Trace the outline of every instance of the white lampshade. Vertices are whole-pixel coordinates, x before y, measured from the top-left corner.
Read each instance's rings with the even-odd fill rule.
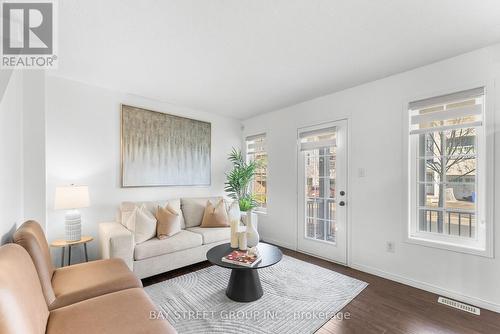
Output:
[[[88,207],[90,204],[88,186],[78,186],[73,185],[69,186],[64,186],[56,187],[55,202],[55,210],[64,209],[75,209]]]

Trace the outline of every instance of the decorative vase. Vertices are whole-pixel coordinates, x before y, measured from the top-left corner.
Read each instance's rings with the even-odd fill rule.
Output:
[[[254,247],[259,243],[260,237],[257,230],[257,214],[254,213],[250,211],[251,212],[246,212],[245,219],[244,217],[244,222],[246,226],[247,236],[247,243],[248,247]]]

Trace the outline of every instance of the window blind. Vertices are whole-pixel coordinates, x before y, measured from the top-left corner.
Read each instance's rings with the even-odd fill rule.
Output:
[[[247,154],[252,154],[265,153],[266,149],[266,135],[264,134],[259,134],[257,135],[249,136],[245,138],[247,145]]]
[[[299,133],[300,145],[300,150],[303,151],[316,149],[321,148],[336,146],[336,127],[327,127],[327,128],[305,131]]]
[[[410,134],[419,134],[431,132],[438,132],[460,128],[474,127],[481,126],[483,121],[483,107],[484,87],[473,89],[417,101],[409,103],[410,121]]]

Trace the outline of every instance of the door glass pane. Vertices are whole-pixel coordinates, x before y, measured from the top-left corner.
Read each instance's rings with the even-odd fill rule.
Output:
[[[330,179],[330,189],[329,198],[330,198],[334,199],[335,197],[335,192],[336,188],[335,183],[335,179],[331,178]]]
[[[316,232],[316,227],[315,220],[311,218],[307,218],[306,216],[306,237],[309,238],[315,238]]]
[[[336,159],[336,148],[334,146],[315,149],[304,151],[305,175],[305,237],[334,243],[336,230],[335,222],[336,217],[335,213],[336,207],[335,199]],[[330,136],[335,139],[335,133]]]
[[[335,221],[330,220],[325,222],[327,223],[326,230],[326,235],[325,240],[330,242],[335,243],[336,239],[335,240],[336,230],[336,226]]]
[[[315,218],[325,220],[331,220],[335,219],[335,213],[336,207],[334,199],[312,198],[308,198],[306,208],[306,218]]]
[[[327,199],[326,201],[325,199],[326,213],[326,219],[329,220],[334,221],[336,218],[336,204],[334,199]]]

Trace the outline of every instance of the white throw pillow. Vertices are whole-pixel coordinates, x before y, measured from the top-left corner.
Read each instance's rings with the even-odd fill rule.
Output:
[[[140,207],[136,207],[127,219],[126,224],[127,228],[134,233],[136,243],[141,243],[152,238],[156,236],[156,227],[157,221],[153,214],[147,210],[146,205],[141,205]]]
[[[240,221],[241,218],[241,214],[239,206],[239,202],[236,200],[233,201],[233,202],[226,206],[228,215],[229,222],[233,221],[234,220]]]
[[[137,207],[136,203],[130,202],[122,202],[119,209],[120,213],[120,223],[126,227],[128,228],[127,223],[131,215],[134,214],[134,211]]]

